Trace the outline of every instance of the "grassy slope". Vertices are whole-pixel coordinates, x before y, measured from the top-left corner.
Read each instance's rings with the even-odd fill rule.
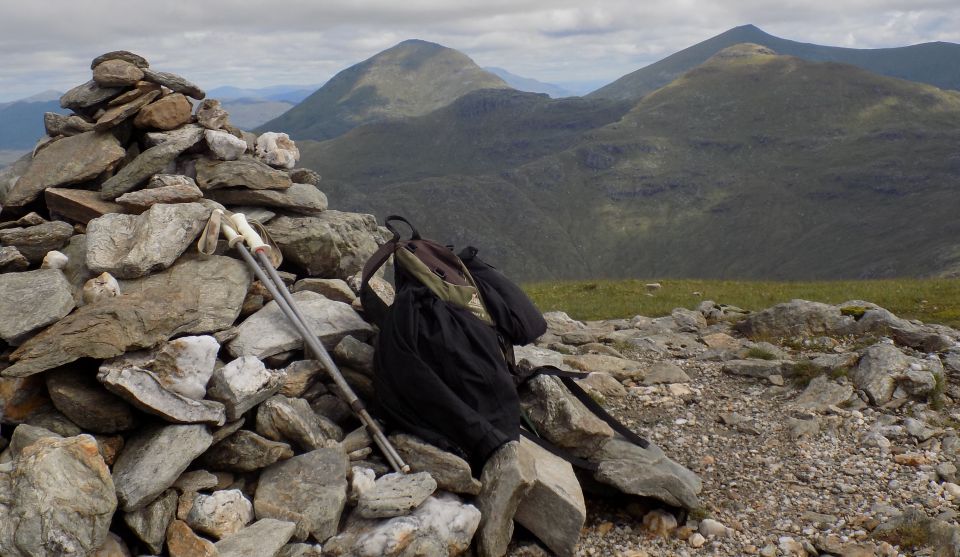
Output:
[[[744,25],[727,31],[631,73],[589,94],[588,97],[637,100],[672,81],[725,48],[741,43],[754,43],[766,46],[781,54],[794,56],[811,61],[827,61],[851,64],[879,74],[931,84],[941,88],[960,89],[960,67],[954,62],[960,55],[960,45],[951,43],[927,43],[904,47],[880,49],[856,49],[824,46],[787,40],[770,35],[752,25]]]
[[[960,328],[960,280],[900,280],[805,282],[759,282],[688,280],[658,280],[663,287],[651,295],[645,287],[649,280],[557,282],[528,284],[523,287],[542,311],[562,310],[577,319],[590,320],[631,317],[635,315],[658,316],[669,314],[672,309],[679,307],[694,309],[705,299],[753,310],[759,310],[797,298],[836,304],[851,300],[869,300],[903,317]]]

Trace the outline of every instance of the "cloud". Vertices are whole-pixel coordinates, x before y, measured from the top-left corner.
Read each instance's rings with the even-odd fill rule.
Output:
[[[954,0],[782,0],[775,3],[764,0],[655,0],[640,2],[633,0],[489,0],[481,2],[458,0],[360,0],[349,2],[302,0],[205,0],[201,2],[174,1],[110,0],[13,2],[0,0],[0,101],[18,99],[46,89],[64,90],[89,79],[89,60],[106,51],[124,49],[144,54],[155,68],[179,73],[206,88],[227,84],[246,87],[316,83],[407,38],[422,38],[464,51],[482,65],[503,67],[514,73],[552,82],[609,81],[739,24],[753,23],[773,34],[793,40],[862,48],[898,46],[936,40],[960,42],[960,5]]]

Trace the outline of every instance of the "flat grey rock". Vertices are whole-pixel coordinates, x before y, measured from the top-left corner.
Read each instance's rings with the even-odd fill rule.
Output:
[[[866,392],[872,403],[879,405],[890,401],[896,387],[896,378],[910,367],[911,359],[904,354],[895,346],[891,344],[880,343],[866,349],[857,367],[852,370],[849,375],[855,387]]]
[[[248,205],[268,207],[306,215],[320,214],[326,210],[328,205],[326,195],[314,186],[303,184],[293,184],[284,190],[270,189],[260,189],[230,188],[211,190],[206,195],[209,199],[228,205]]]
[[[143,411],[158,416],[171,423],[186,424],[200,423],[222,426],[226,421],[226,411],[224,405],[216,401],[192,399],[166,389],[152,371],[132,366],[125,365],[121,358],[117,361],[108,361],[101,365],[97,378],[109,390]]]
[[[292,522],[267,518],[263,518],[239,532],[216,543],[215,547],[219,557],[233,557],[274,556],[289,541],[295,530],[295,526]]]
[[[227,349],[232,356],[254,356],[261,359],[269,356],[303,348],[303,339],[279,308],[274,300],[239,324],[237,337],[227,344]],[[335,302],[313,292],[301,291],[292,295],[310,330],[317,336],[327,349],[331,349],[347,335],[365,339],[373,333],[372,327],[361,318],[352,307],[341,302]]]
[[[166,72],[157,72],[146,68],[142,68],[144,74],[143,79],[163,86],[174,91],[191,97],[198,100],[202,100],[205,96],[205,92],[195,85],[177,74]]]
[[[776,360],[768,360],[750,359],[748,360],[733,360],[725,362],[722,368],[723,372],[735,375],[758,378],[767,378],[773,375],[779,375],[783,373],[784,369],[784,361]]]
[[[129,440],[120,454],[113,468],[113,479],[116,486],[118,499],[124,511],[130,512],[141,508],[150,503],[173,484],[196,457],[200,456],[209,446],[212,438],[205,425],[170,425],[153,427],[142,430]]]
[[[267,439],[251,431],[241,429],[213,446],[198,459],[199,464],[215,470],[223,470],[235,472],[251,472],[265,468],[279,461],[288,459],[294,456],[294,452],[288,444]]]
[[[4,246],[0,248],[0,273],[4,273],[20,271],[24,271],[29,268],[30,263],[19,251],[15,246]]]
[[[55,370],[45,375],[47,389],[55,407],[72,421],[85,430],[102,434],[110,434],[132,429],[137,423],[137,417],[132,407],[123,400],[105,389],[96,379],[94,375],[68,367]]]
[[[370,345],[360,341],[351,336],[346,336],[334,347],[333,356],[339,364],[350,368],[372,377],[374,365],[374,348]]]
[[[480,491],[481,485],[479,481],[473,478],[469,464],[462,458],[427,443],[411,435],[403,434],[391,435],[389,439],[405,462],[415,472],[429,472],[436,482],[439,489],[450,492],[477,495]]]
[[[394,473],[383,475],[375,481],[373,488],[362,493],[359,498],[357,509],[358,514],[365,518],[386,518],[404,515],[410,512],[424,502],[437,489],[437,483],[427,471],[408,474]]]
[[[802,300],[792,300],[752,314],[736,324],[735,328],[744,335],[753,338],[759,337],[768,338],[803,336],[817,336],[822,335],[833,336],[845,334],[853,328],[855,322],[853,318],[842,314],[840,308],[827,304]]]
[[[829,407],[839,405],[850,399],[854,392],[853,386],[848,383],[840,384],[825,375],[819,375],[813,379],[799,396],[793,400],[793,404],[804,409],[818,411],[826,411]]]
[[[621,491],[628,494],[654,498],[674,506],[689,509],[697,508],[700,504],[697,496],[702,489],[702,482],[696,474],[665,456],[661,449],[652,443],[645,449],[619,438],[612,438],[590,460],[598,464],[598,468],[593,477],[600,482],[613,486]]]
[[[157,134],[169,139],[142,152],[116,174],[105,181],[101,186],[101,198],[112,200],[144,183],[152,176],[161,172],[182,153],[197,143],[202,137],[202,128],[195,126],[186,126],[174,134]]]
[[[521,407],[541,435],[554,444],[570,451],[575,455],[587,457],[597,451],[614,433],[608,424],[597,417],[572,395],[557,377],[540,375],[526,382],[527,387],[521,394]]]
[[[123,88],[115,87],[102,87],[91,79],[91,80],[68,91],[64,95],[60,97],[60,107],[76,111],[88,108],[108,100],[123,93]]]
[[[123,194],[116,199],[116,203],[135,209],[146,209],[157,204],[190,203],[203,198],[202,192],[193,184],[179,184],[155,188],[149,188]]]
[[[254,501],[254,507],[258,517],[276,518],[293,522],[296,526],[293,538],[301,542],[309,535],[321,542],[336,534],[341,515],[347,498],[347,487],[346,476],[349,470],[349,461],[341,446],[315,450],[273,465],[261,473]]]
[[[345,280],[362,270],[363,266],[383,240],[374,216],[328,210],[314,217],[276,217],[267,226],[267,230],[280,247],[285,259],[305,269],[308,275],[326,278],[339,278]]]
[[[303,290],[309,290],[325,296],[333,300],[351,304],[357,299],[357,296],[345,281],[340,279],[306,278],[298,281],[293,286],[292,291],[297,292]]]
[[[691,381],[689,377],[678,365],[668,362],[657,362],[650,367],[643,376],[642,383],[645,385],[667,384],[674,383],[687,383]]]
[[[256,190],[286,190],[292,186],[292,182],[288,174],[282,171],[274,169],[256,159],[246,158],[240,160],[222,161],[206,159],[199,159],[196,164],[197,184],[202,190],[209,192],[223,188],[240,188],[247,191]],[[222,200],[214,199],[222,203],[230,203]],[[254,205],[259,205],[259,203],[248,203]]]
[[[533,486],[536,475],[535,466],[530,454],[520,450],[519,442],[511,441],[498,449],[488,460],[484,466],[480,479],[482,487],[476,501],[482,517],[478,529],[476,543],[478,557],[500,557],[504,555],[512,538],[514,527],[514,516],[522,500]]]
[[[32,264],[39,264],[50,250],[58,250],[65,245],[74,233],[74,226],[62,221],[52,221],[30,226],[0,230],[0,244],[15,247],[23,257]]]
[[[0,321],[0,337],[9,344],[18,345],[32,332],[57,321],[70,313],[75,307],[72,287],[62,272],[57,269],[41,269],[33,271],[0,274],[0,315],[4,316]]]
[[[169,489],[153,501],[142,508],[135,511],[123,513],[123,521],[137,537],[147,546],[151,553],[158,554],[162,551],[166,535],[166,530],[175,517],[178,503],[177,490]]]
[[[257,408],[256,431],[270,440],[286,442],[308,451],[329,446],[343,439],[343,433],[340,427],[328,419],[315,413],[307,400],[300,398],[290,398],[280,395],[275,395],[265,401]]]

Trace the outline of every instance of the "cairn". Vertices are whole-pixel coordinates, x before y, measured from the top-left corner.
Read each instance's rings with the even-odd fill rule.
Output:
[[[525,441],[503,449],[478,481],[464,460],[405,434],[390,437],[414,473],[392,474],[317,362],[305,357],[302,340],[243,262],[231,256],[224,241],[212,256],[197,253],[196,242],[214,208],[240,212],[264,225],[286,260],[282,274],[312,329],[332,354],[351,386],[364,398],[372,396],[373,326],[364,321],[356,293],[359,270],[384,239],[373,216],[328,210],[317,172],[298,167],[298,147],[283,133],[254,134],[234,128],[220,103],[180,76],[153,70],[142,56],[119,50],[93,60],[93,79],[65,93],[60,102],[72,115],[45,114],[46,135],[31,153],[0,173],[0,450],[0,555],[221,555],[458,555],[474,546],[478,555],[504,555],[517,520],[558,555],[573,555],[586,515],[581,487],[569,464]],[[597,479],[631,494],[654,497],[676,507],[695,508],[701,480],[653,448],[648,451],[616,442],[612,431],[546,378],[538,378],[524,401],[538,427],[552,440],[600,463]],[[378,278],[382,297],[390,295],[390,284]]]

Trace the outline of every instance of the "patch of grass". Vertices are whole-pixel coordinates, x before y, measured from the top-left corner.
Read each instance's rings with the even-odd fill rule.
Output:
[[[776,360],[777,356],[773,353],[764,349],[756,347],[752,347],[747,351],[746,356],[748,358],[766,360]]]
[[[792,366],[789,373],[792,383],[798,388],[806,388],[812,380],[823,373],[823,369],[815,365],[808,361],[801,361]]]
[[[834,304],[853,299],[861,299],[871,301],[901,317],[960,328],[960,279],[903,279],[848,281],[785,282],[681,279],[675,280],[658,280],[662,286],[653,296],[648,296],[644,285],[652,280],[631,279],[580,281],[545,282],[525,284],[524,288],[542,311],[563,310],[575,319],[592,320],[631,317],[638,314],[652,317],[668,315],[672,309],[679,307],[695,309],[704,299],[756,311],[797,298]],[[847,308],[848,314],[855,309]]]
[[[946,383],[945,378],[943,374],[934,375],[935,381],[935,385],[933,390],[928,397],[931,409],[938,411],[942,410],[945,406],[945,403],[943,399]]]
[[[829,374],[830,377],[835,380],[848,376],[850,368],[844,367],[839,367],[831,370]]]
[[[712,516],[708,509],[702,506],[690,510],[688,514],[688,519],[694,520],[701,521]]]

